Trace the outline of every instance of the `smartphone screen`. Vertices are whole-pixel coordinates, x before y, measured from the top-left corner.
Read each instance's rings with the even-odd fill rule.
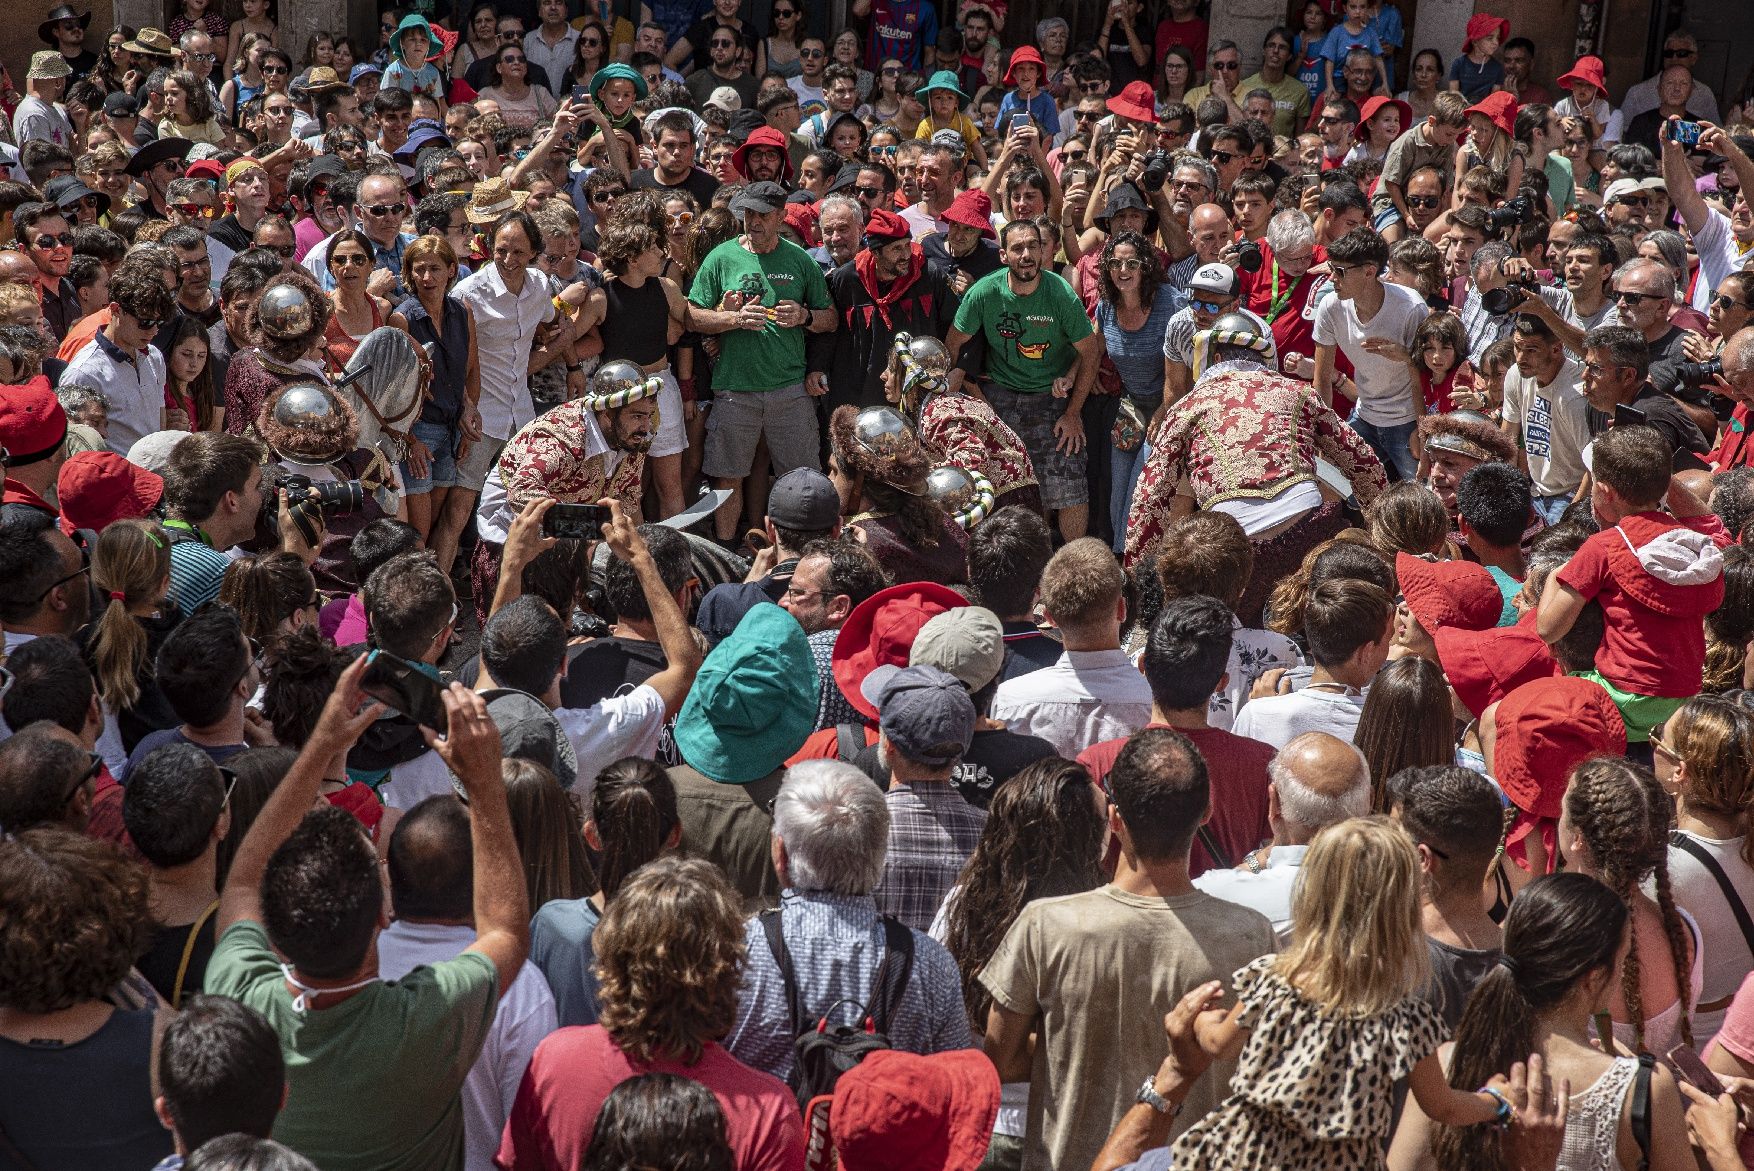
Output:
[[[543,515],[543,536],[548,537],[593,540],[602,538],[601,527],[612,520],[609,508],[594,504],[573,504],[557,503]]]
[[[362,691],[418,723],[444,735],[448,725],[442,701],[442,686],[414,664],[381,650],[373,650],[359,684]]]
[[[1725,1092],[1720,1080],[1692,1048],[1679,1044],[1666,1054],[1666,1061],[1677,1075],[1701,1091],[1715,1098]]]

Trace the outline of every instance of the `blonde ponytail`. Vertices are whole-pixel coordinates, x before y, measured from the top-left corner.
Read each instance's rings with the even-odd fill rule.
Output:
[[[140,698],[140,675],[145,665],[148,640],[144,627],[129,613],[128,605],[158,601],[156,593],[169,572],[169,541],[156,523],[140,520],[122,520],[107,526],[99,537],[92,555],[91,581],[107,600],[99,616],[89,650],[101,697],[112,713],[130,709]]]

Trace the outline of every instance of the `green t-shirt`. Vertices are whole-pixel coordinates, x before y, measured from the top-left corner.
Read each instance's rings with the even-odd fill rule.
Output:
[[[954,329],[970,336],[983,333],[988,344],[987,377],[996,385],[1019,394],[1049,392],[1055,379],[1067,373],[1075,365],[1075,344],[1093,332],[1093,327],[1070,283],[1055,273],[1044,271],[1034,291],[1023,297],[1012,291],[1007,268],[1000,268],[979,279],[969,288],[956,313]]]
[[[1556,152],[1548,156],[1544,166],[1544,172],[1548,180],[1549,194],[1557,211],[1562,214],[1571,208],[1575,203],[1575,185],[1571,162]]]
[[[459,1091],[492,1026],[498,997],[496,968],[486,956],[470,952],[438,965],[417,967],[400,981],[375,983],[337,1005],[298,1013],[262,923],[246,920],[229,927],[220,938],[205,973],[205,992],[233,998],[262,1014],[280,1039],[286,1064],[289,1095],[271,1135],[327,1171],[462,1171],[464,1164],[464,1124]]]
[[[1276,83],[1269,83],[1258,73],[1238,83],[1235,92],[1239,97],[1256,88],[1266,89],[1273,94],[1275,107],[1271,128],[1275,134],[1285,137],[1295,136],[1308,121],[1311,110],[1311,97],[1307,86],[1294,75],[1288,72]]]
[[[783,300],[794,300],[812,310],[828,308],[831,302],[822,270],[804,249],[783,238],[766,254],[753,254],[734,237],[713,249],[696,275],[689,293],[690,302],[704,309],[716,309],[726,292],[739,291],[770,307]],[[805,328],[782,328],[770,322],[761,333],[738,328],[719,335],[720,357],[713,370],[714,391],[768,391],[801,383],[805,375]]]

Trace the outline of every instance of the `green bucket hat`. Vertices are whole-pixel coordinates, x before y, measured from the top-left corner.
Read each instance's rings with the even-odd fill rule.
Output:
[[[401,61],[401,39],[408,31],[417,29],[425,34],[428,40],[428,59],[434,58],[444,51],[444,45],[425,18],[417,14],[409,14],[403,18],[392,36],[388,47],[390,55],[397,61]]]
[[[939,90],[955,93],[961,104],[965,104],[971,99],[959,88],[957,72],[949,70],[941,70],[934,73],[926,84],[917,91],[915,96],[924,101],[929,101],[929,96],[932,91]]]
[[[773,772],[804,744],[815,724],[820,686],[808,640],[797,620],[779,606],[767,601],[750,608],[734,631],[708,653],[675,722],[674,739],[684,762],[717,783],[747,785]]]
[[[593,76],[589,90],[591,97],[596,100],[603,86],[612,80],[619,79],[632,82],[635,88],[636,100],[647,98],[648,89],[643,76],[629,65],[617,62],[600,68]]]

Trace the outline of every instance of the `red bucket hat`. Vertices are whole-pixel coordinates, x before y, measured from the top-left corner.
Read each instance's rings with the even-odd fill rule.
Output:
[[[68,424],[67,418],[46,377],[40,375],[26,384],[0,387],[0,443],[7,451],[12,465],[20,466],[49,458],[59,450],[67,434]]]
[[[873,594],[851,612],[837,635],[831,655],[832,675],[848,702],[866,717],[876,719],[879,711],[861,692],[860,685],[875,667],[887,664],[905,668],[909,663],[912,644],[920,628],[934,615],[970,604],[961,595],[941,584],[921,581],[898,584]]]
[[[107,450],[80,452],[68,459],[58,471],[57,486],[63,529],[69,533],[82,528],[100,532],[114,521],[144,517],[162,498],[164,481],[158,474],[129,462],[121,456]]]
[[[1486,708],[1526,683],[1561,674],[1549,648],[1536,632],[1532,612],[1514,625],[1478,631],[1448,626],[1433,632],[1440,666],[1457,696],[1475,718],[1479,718]]]
[[[829,1115],[830,1135],[841,1166],[846,1171],[886,1171],[903,1166],[913,1171],[975,1171],[987,1152],[999,1104],[999,1078],[991,1060],[978,1050],[964,1049],[923,1056],[897,1050],[875,1051],[838,1079]]]
[[[1579,58],[1570,71],[1557,79],[1557,84],[1568,88],[1575,84],[1582,83],[1592,85],[1604,99],[1608,96],[1605,87],[1605,65],[1599,57],[1587,55]]]
[[[1466,114],[1482,114],[1507,136],[1514,137],[1514,126],[1518,105],[1513,95],[1503,91],[1498,91],[1488,95],[1479,102],[1467,108]]]
[[[754,147],[763,146],[774,148],[780,152],[782,178],[787,181],[792,180],[793,170],[789,154],[789,145],[785,133],[775,128],[763,126],[752,131],[746,141],[733,152],[732,163],[738,174],[747,177],[748,173],[745,164],[748,152]]]
[[[1444,627],[1458,627],[1473,632],[1494,629],[1503,610],[1503,596],[1489,572],[1482,565],[1465,561],[1430,561],[1402,552],[1397,554],[1395,566],[1397,582],[1408,607],[1423,628],[1432,635]]]
[[[969,189],[959,193],[943,216],[945,220],[965,226],[979,228],[986,237],[994,237],[995,233],[991,225],[992,204],[989,196],[983,190]]]
[[[817,234],[818,218],[814,205],[798,202],[788,202],[784,209],[784,222],[797,233],[804,242],[806,247],[814,247],[820,242]]]
[[[1117,116],[1138,122],[1155,124],[1157,118],[1154,93],[1149,83],[1142,81],[1134,81],[1126,85],[1120,93],[1107,99],[1106,105],[1108,110]]]
[[[1363,141],[1369,137],[1369,121],[1386,106],[1392,105],[1400,111],[1400,126],[1402,134],[1411,129],[1413,120],[1412,108],[1408,102],[1386,96],[1376,95],[1367,100],[1361,108],[1359,121],[1354,133],[1356,139]]]
[[[1508,39],[1510,26],[1507,19],[1487,14],[1476,14],[1467,21],[1465,38],[1462,51],[1466,53],[1470,51],[1475,40],[1491,35],[1496,34],[1501,42]]]
[[[1496,712],[1495,777],[1508,797],[1524,812],[1536,818],[1558,819],[1570,770],[1581,761],[1600,755],[1624,755],[1627,741],[1624,720],[1607,692],[1597,683],[1575,676],[1559,676],[1523,684],[1501,701]]]
[[[1017,64],[1032,63],[1038,67],[1041,77],[1045,82],[1046,74],[1045,63],[1040,53],[1034,46],[1024,45],[1013,51],[1002,82],[1007,87],[1015,85],[1014,74]],[[1154,106],[1151,118],[1155,118]]]

